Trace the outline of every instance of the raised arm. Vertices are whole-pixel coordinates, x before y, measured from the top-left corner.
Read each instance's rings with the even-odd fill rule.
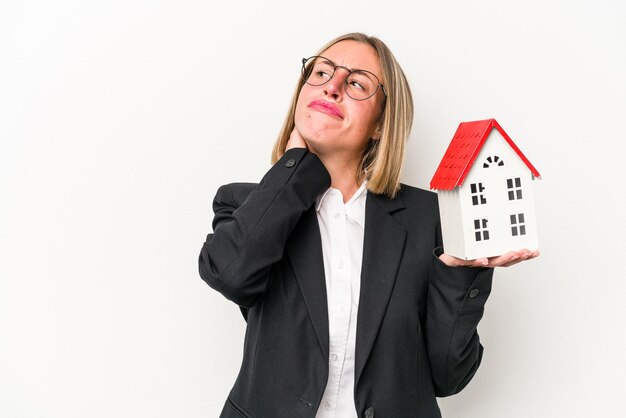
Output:
[[[315,198],[330,186],[330,176],[317,156],[302,148],[295,148],[288,151],[267,173],[257,187],[243,184],[234,184],[223,186],[218,190],[214,202],[215,215],[213,225],[214,232],[208,235],[199,256],[199,272],[203,280],[230,300],[243,307],[251,307],[265,291],[268,285],[268,274],[271,266],[282,258],[287,240],[301,215],[314,204]]]

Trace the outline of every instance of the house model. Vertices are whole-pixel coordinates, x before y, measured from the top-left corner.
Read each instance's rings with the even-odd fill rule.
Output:
[[[538,240],[532,187],[533,180],[541,176],[494,118],[460,124],[430,183],[430,188],[437,191],[445,253],[467,260],[500,255],[513,250],[527,249],[538,250]]]

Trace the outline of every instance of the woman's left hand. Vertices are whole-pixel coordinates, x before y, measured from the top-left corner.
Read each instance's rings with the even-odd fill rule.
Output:
[[[308,146],[306,142],[297,129],[297,128],[294,127],[290,135],[290,137],[286,145],[286,150],[288,150],[294,148],[304,148],[308,149]]]
[[[472,260],[465,260],[454,257],[444,253],[438,258],[447,265],[453,267],[461,266],[478,267],[508,267],[521,262],[535,258],[539,256],[539,251],[533,251],[526,249],[521,249],[523,250],[509,252],[502,255],[488,258],[480,258]]]

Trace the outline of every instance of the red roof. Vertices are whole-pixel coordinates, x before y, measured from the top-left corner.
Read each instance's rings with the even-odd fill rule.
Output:
[[[461,186],[492,129],[496,128],[526,165],[532,173],[534,177],[540,178],[540,174],[497,122],[494,118],[486,120],[460,123],[458,128],[430,183],[430,188],[436,190],[451,190],[457,186]]]

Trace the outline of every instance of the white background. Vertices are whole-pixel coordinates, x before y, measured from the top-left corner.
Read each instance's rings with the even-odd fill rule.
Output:
[[[269,167],[270,149],[280,127],[299,73],[300,57],[311,55],[326,41],[348,31],[361,31],[381,37],[395,53],[412,85],[417,109],[402,181],[425,189],[459,122],[495,117],[544,177],[535,186],[542,257],[529,263],[498,271],[480,330],[485,349],[484,361],[472,383],[461,394],[439,401],[445,418],[626,417],[623,396],[626,392],[626,287],[623,173],[626,105],[626,4],[619,0],[431,1],[268,2],[27,0],[1,2],[0,17],[0,416],[4,418],[41,417],[216,417],[235,378],[241,358],[245,325],[236,307],[206,285],[197,274],[197,256],[212,219],[211,202],[218,185],[234,181],[258,181]]]

